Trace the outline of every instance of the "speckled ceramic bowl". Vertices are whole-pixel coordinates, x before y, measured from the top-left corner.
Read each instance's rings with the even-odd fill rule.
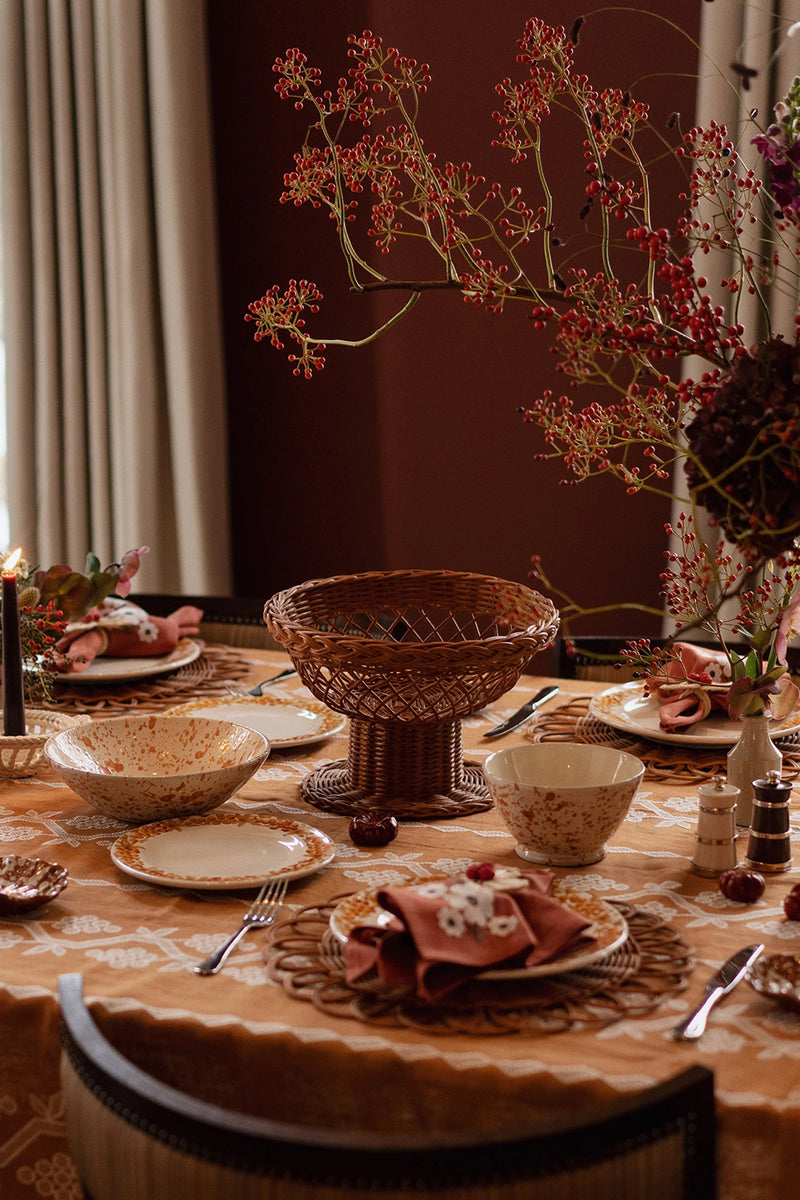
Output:
[[[63,866],[43,860],[26,858],[13,855],[0,856],[0,915],[14,915],[27,913],[55,898],[67,886],[68,872]]]
[[[504,821],[517,841],[516,854],[527,861],[543,865],[566,866],[586,865],[604,858],[606,840],[617,830],[626,815],[644,772],[644,764],[632,755],[606,746],[553,742],[520,745],[500,750],[488,757],[483,768],[491,794]]]
[[[191,716],[137,715],[95,721],[54,735],[46,743],[45,752],[53,768],[81,797],[103,813],[133,823],[201,814],[223,803],[254,774],[269,753],[269,743],[261,733],[230,722]]]

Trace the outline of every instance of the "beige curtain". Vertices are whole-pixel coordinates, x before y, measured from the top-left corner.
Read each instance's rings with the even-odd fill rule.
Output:
[[[138,590],[226,594],[230,589],[226,430],[204,0],[0,0],[0,137],[2,141],[2,216],[7,357],[10,540],[40,564],[64,561],[81,568],[88,549],[109,563],[133,546],[151,546],[137,578]]]
[[[794,76],[800,73],[800,30],[790,37],[794,23],[800,21],[800,0],[719,0],[701,5],[701,42],[697,110],[697,123],[706,124],[713,120],[726,125],[747,163],[763,176],[763,163],[749,139],[772,122],[774,104],[785,95]],[[771,323],[774,330],[793,337],[793,320],[797,307],[797,296],[774,295],[771,304]],[[755,341],[760,335],[757,306],[753,298],[745,298],[738,316]],[[746,89],[737,86],[737,77],[730,67],[736,61],[757,72]],[[718,303],[730,303],[726,292],[718,297]],[[756,118],[750,118],[751,110],[756,110]]]
[[[794,76],[800,73],[800,29],[789,37],[793,24],[800,21],[800,0],[717,0],[702,5],[696,122],[705,126],[712,120],[725,125],[747,163],[763,177],[763,165],[750,139],[771,123],[774,104],[785,95]],[[774,330],[794,338],[793,322],[800,298],[783,293],[772,297],[770,304],[770,322]],[[737,315],[754,343],[763,334],[763,324],[754,298],[743,295]],[[741,88],[730,64],[740,63],[757,72],[750,80],[748,89]],[[702,521],[702,514],[698,514],[702,535],[712,545],[718,534]],[[730,310],[731,298],[728,292],[718,291],[714,300]],[[690,359],[686,365],[687,373],[693,377],[706,366]],[[676,494],[684,488],[683,471],[679,466],[676,481]],[[673,521],[686,506],[677,501],[673,507]],[[672,620],[665,618],[664,633],[675,632]],[[703,631],[696,631],[692,636],[703,638]],[[753,109],[758,111],[755,120],[750,115]]]

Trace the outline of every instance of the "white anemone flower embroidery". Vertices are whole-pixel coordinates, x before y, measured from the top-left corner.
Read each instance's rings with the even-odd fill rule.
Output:
[[[453,907],[463,910],[469,923],[484,927],[494,911],[494,893],[489,889],[471,880],[459,880],[451,884],[448,893],[448,899]]]
[[[142,621],[137,628],[137,635],[139,640],[144,643],[153,643],[159,638],[159,632],[157,627],[153,622],[147,621]]]
[[[705,670],[714,683],[731,683],[731,672],[730,661],[726,661],[712,662],[706,665]]]
[[[437,917],[437,921],[442,930],[449,936],[456,938],[462,937],[466,930],[466,924],[463,913],[457,909],[444,905],[438,910]]]
[[[521,891],[529,887],[529,880],[519,868],[499,866],[495,868],[493,879],[482,880],[483,886],[497,891],[506,892]]]
[[[507,937],[516,931],[519,923],[518,918],[512,914],[500,915],[491,918],[488,923],[488,929],[490,934],[497,937]]]
[[[447,893],[447,886],[446,881],[431,881],[420,885],[415,889],[418,896],[424,898],[437,898],[444,897]]]

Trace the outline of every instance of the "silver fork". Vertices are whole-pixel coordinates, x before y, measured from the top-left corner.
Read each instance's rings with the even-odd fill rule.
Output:
[[[288,880],[284,879],[267,880],[251,906],[247,911],[239,928],[207,958],[192,968],[194,972],[203,975],[212,975],[220,969],[230,952],[244,934],[251,928],[263,928],[273,923],[282,904],[288,885]]]
[[[265,687],[297,674],[296,668],[291,667],[283,670],[277,674],[261,682],[250,689],[244,689],[239,686],[230,686],[228,689],[232,695],[239,696],[246,696],[261,697]]]
[[[263,694],[263,688],[267,686],[280,681],[297,673],[295,667],[290,667],[271,677],[261,682],[251,689],[246,690],[247,695],[259,697]]]

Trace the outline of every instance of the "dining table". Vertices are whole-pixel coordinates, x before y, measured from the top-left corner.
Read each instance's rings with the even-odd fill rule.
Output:
[[[567,1002],[546,993],[552,977],[505,981],[478,1008],[404,1003],[348,984],[341,970],[338,923],[352,896],[372,897],[384,885],[422,883],[483,863],[526,868],[497,809],[398,821],[397,836],[384,845],[362,846],[350,838],[350,815],[306,801],[301,785],[319,766],[348,757],[348,724],[336,714],[324,713],[313,735],[276,736],[268,757],[248,782],[216,811],[248,823],[266,817],[319,832],[323,846],[291,880],[277,924],[245,934],[217,975],[202,976],[192,969],[237,927],[255,891],[221,877],[211,886],[182,883],[185,863],[135,872],[116,849],[139,828],[102,815],[66,786],[43,758],[29,777],[0,779],[0,853],[60,863],[68,872],[68,884],[56,898],[30,912],[0,916],[0,1194],[4,1200],[78,1200],[82,1193],[68,1150],[59,1080],[59,975],[80,972],[89,1005],[108,1037],[147,1070],[207,1099],[258,1115],[324,1111],[331,1123],[356,1128],[383,1110],[391,1121],[427,1122],[438,1104],[454,1124],[473,1112],[496,1124],[520,1105],[543,1114],[573,1112],[645,1090],[698,1063],[714,1072],[720,1196],[725,1200],[783,1200],[800,1192],[800,1014],[742,982],[717,1005],[700,1040],[676,1041],[671,1030],[703,998],[706,980],[735,950],[763,942],[767,953],[800,953],[800,922],[787,918],[783,901],[800,876],[798,807],[791,808],[793,862],[788,870],[765,874],[765,890],[754,903],[724,896],[716,879],[693,871],[700,785],[725,772],[726,747],[666,743],[611,726],[589,710],[591,696],[614,685],[536,676],[536,658],[512,690],[461,721],[464,759],[478,765],[499,748],[536,740],[599,741],[626,747],[645,762],[645,773],[629,811],[598,863],[552,869],[561,886],[601,899],[625,917],[635,948],[603,976],[603,963]],[[162,712],[179,705],[229,702],[232,721],[240,693],[291,665],[282,651],[200,645],[205,674],[189,663],[149,681],[58,684],[50,706],[95,721],[132,710]],[[282,710],[320,707],[295,674],[266,685],[264,706]],[[495,740],[483,735],[548,682],[559,689],[524,725]],[[785,778],[794,779],[800,759],[790,736],[784,754]],[[748,832],[738,831],[737,858],[744,860]]]

